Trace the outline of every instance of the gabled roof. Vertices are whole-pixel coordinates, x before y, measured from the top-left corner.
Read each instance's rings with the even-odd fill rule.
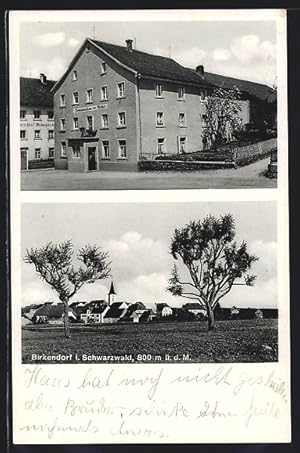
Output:
[[[241,92],[251,97],[257,98],[262,101],[267,101],[268,103],[272,103],[276,101],[276,94],[274,89],[264,84],[254,82],[222,75],[208,72],[204,72],[203,76],[201,76],[202,81],[206,84],[212,88],[217,88],[221,87],[225,89],[233,89],[235,86],[238,87]],[[191,72],[195,73],[195,69],[188,68]]]
[[[63,314],[64,308],[63,304],[51,305],[45,304],[35,312],[35,316],[44,316],[56,318],[60,318]],[[69,306],[69,312],[71,311],[76,317],[76,314],[73,309]]]
[[[107,312],[104,316],[104,318],[119,318],[123,313],[125,309],[126,308],[121,308],[121,307],[124,302],[116,302],[112,304]]]
[[[20,106],[42,107],[46,107],[53,108],[53,94],[50,92],[56,82],[48,79],[44,85],[39,78],[30,78],[20,77]]]
[[[104,312],[104,311],[107,307],[107,305],[103,305],[101,306],[97,306],[91,309],[91,313],[94,314],[100,314]]]
[[[164,309],[162,308],[168,307],[166,308],[171,308],[168,304],[164,303],[157,303],[156,306],[157,311],[160,311]]]
[[[200,303],[194,302],[196,303],[188,303],[184,304],[182,308],[183,308],[187,310],[193,310],[197,309],[204,310],[204,306],[203,308]]]
[[[151,54],[137,50],[128,50],[126,46],[121,46],[91,39],[88,40],[111,55],[123,64],[127,66],[143,76],[148,76],[158,78],[165,78],[177,81],[182,81],[199,84],[199,78],[196,73],[194,74],[171,58],[165,57],[158,55]]]
[[[100,50],[107,56],[117,63],[133,73],[137,76],[148,78],[162,79],[194,85],[214,88],[219,87],[230,89],[236,86],[244,93],[249,96],[254,97],[263,101],[272,102],[276,101],[276,94],[274,90],[266,85],[249,81],[207,72],[202,75],[198,74],[195,69],[188,68],[183,66],[171,58],[161,56],[148,53],[133,49],[129,50],[126,46],[122,46],[87,38],[71,62],[68,68],[60,80],[56,84],[52,91],[55,91],[60,86],[80,55],[83,49],[88,45],[92,48]]]

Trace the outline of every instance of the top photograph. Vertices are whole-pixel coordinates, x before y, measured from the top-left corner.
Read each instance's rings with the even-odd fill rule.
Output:
[[[22,190],[124,190],[277,188],[277,26],[275,20],[182,20],[166,21],[162,20],[102,21],[95,14],[95,21],[75,22],[24,22],[20,24],[19,42],[20,60],[20,162]]]

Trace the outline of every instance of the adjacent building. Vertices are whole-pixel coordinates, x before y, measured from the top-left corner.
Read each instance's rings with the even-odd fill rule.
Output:
[[[172,59],[143,52],[133,49],[132,40],[128,39],[125,46],[121,46],[90,39],[86,39],[62,77],[53,87],[55,118],[55,168],[83,172],[105,170],[136,170],[139,159],[150,159],[161,154],[174,154],[201,150],[204,146],[202,138],[205,126],[207,97],[216,87],[231,88],[238,86],[242,92],[240,116],[244,124],[251,122],[253,115],[264,117],[274,96],[273,90],[268,86],[222,76],[205,72],[202,64],[192,69],[184,67]]]
[[[21,170],[25,170],[31,167],[33,162],[49,159],[54,159],[55,155],[54,134],[54,120],[53,97],[51,90],[55,84],[55,81],[47,80],[46,75],[41,74],[39,79],[35,78],[30,78],[20,77],[20,142],[21,164]]]

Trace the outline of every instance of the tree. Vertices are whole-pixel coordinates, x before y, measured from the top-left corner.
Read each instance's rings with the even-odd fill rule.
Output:
[[[174,295],[197,301],[206,311],[208,319],[208,330],[215,329],[214,311],[220,300],[231,290],[234,285],[241,285],[254,286],[256,276],[247,274],[252,264],[259,258],[247,252],[247,244],[243,241],[239,247],[234,240],[235,234],[235,227],[234,220],[231,214],[226,214],[218,219],[211,215],[205,217],[203,221],[192,221],[184,227],[175,230],[171,243],[170,252],[175,260],[180,260],[188,272],[188,276],[185,282],[180,278],[178,267],[174,264],[169,281],[168,291]]]
[[[215,89],[207,99],[205,127],[202,136],[205,146],[209,148],[211,147],[215,149],[219,146],[231,140],[235,131],[239,130],[241,126],[241,118],[238,116],[241,110],[241,102],[240,104],[241,93],[236,86],[232,89],[226,90],[222,88]]]
[[[87,245],[79,250],[76,258],[82,263],[75,269],[72,263],[73,259],[73,246],[70,240],[56,245],[51,242],[40,248],[26,250],[25,262],[34,265],[36,271],[40,278],[48,284],[57,294],[64,307],[64,333],[66,338],[70,338],[69,319],[68,315],[69,307],[69,301],[79,290],[85,283],[92,283],[98,280],[109,277],[110,272],[109,263],[107,263],[108,253],[100,251],[99,247]]]

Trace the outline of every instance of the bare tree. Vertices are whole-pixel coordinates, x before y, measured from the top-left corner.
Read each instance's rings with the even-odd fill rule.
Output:
[[[234,89],[229,89],[219,88],[215,89],[207,99],[205,127],[202,136],[204,142],[209,149],[211,147],[215,149],[223,144],[232,140],[234,132],[240,129],[241,125],[241,118],[238,116],[241,111],[241,102],[240,104],[241,93],[237,87],[232,88]]]
[[[181,279],[175,263],[173,267],[167,290],[174,295],[197,301],[206,311],[208,319],[208,330],[215,329],[214,311],[221,298],[228,294],[234,285],[244,285],[253,286],[257,276],[247,274],[250,267],[259,258],[248,253],[246,241],[239,246],[234,242],[235,232],[235,226],[233,216],[228,214],[217,219],[212,215],[205,217],[203,221],[192,221],[183,228],[175,229],[170,248],[170,252],[175,260],[180,259],[188,273],[187,279]]]
[[[107,263],[108,253],[100,251],[99,247],[87,245],[79,250],[76,258],[82,263],[76,269],[73,265],[73,246],[71,240],[57,244],[51,242],[40,248],[32,248],[26,251],[25,262],[34,265],[36,271],[40,278],[48,284],[57,294],[64,307],[64,333],[66,338],[70,338],[69,317],[69,301],[80,289],[85,283],[92,283],[98,280],[106,278],[110,275],[109,263]]]

